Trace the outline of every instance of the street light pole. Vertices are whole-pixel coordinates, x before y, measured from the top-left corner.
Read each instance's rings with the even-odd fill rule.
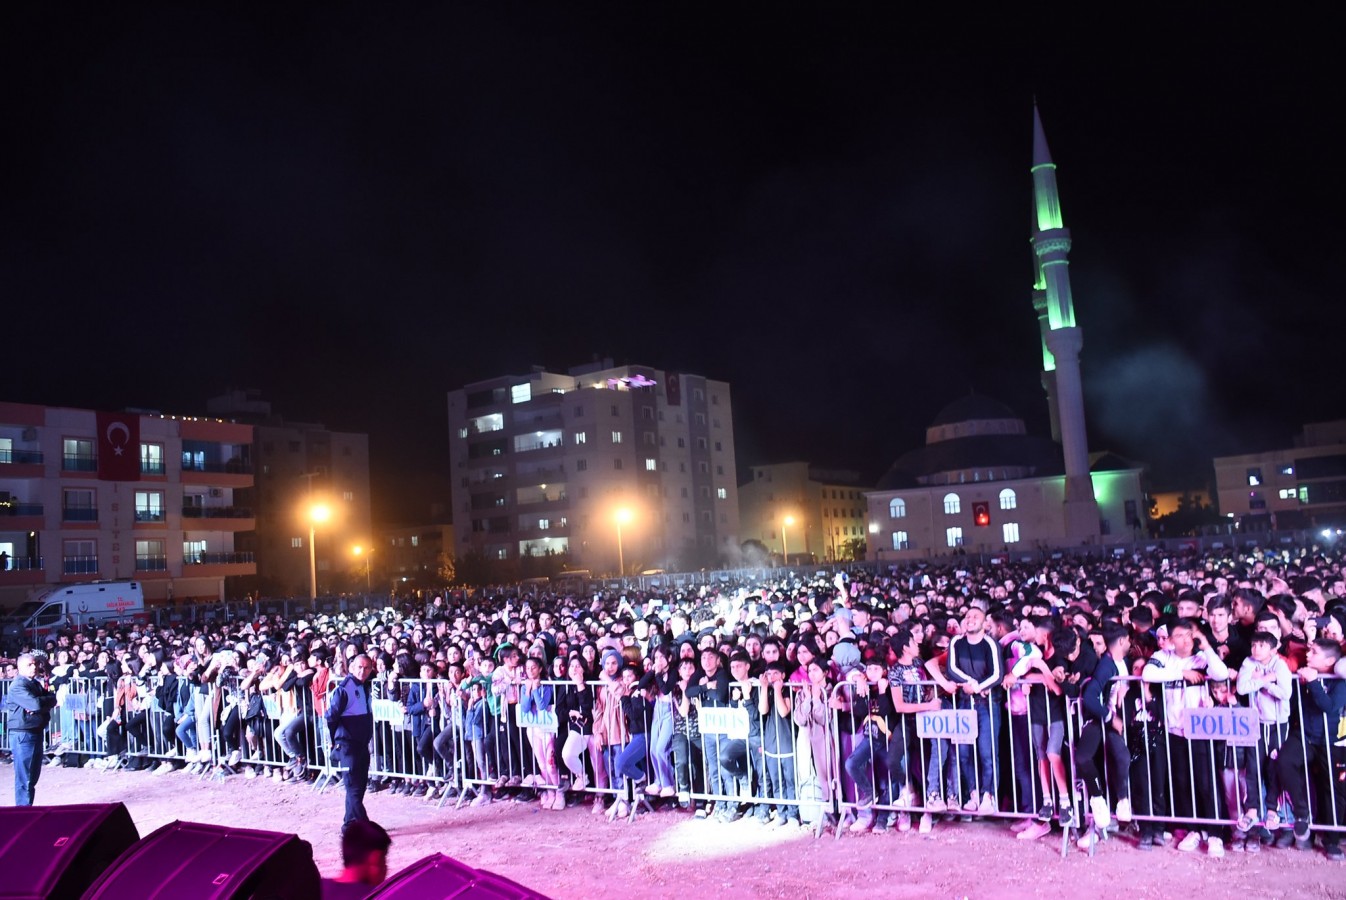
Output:
[[[786,515],[782,521],[782,535],[783,557],[783,563],[787,568],[789,564],[788,559],[788,546],[787,527],[794,524],[794,517]]]
[[[362,556],[364,557],[366,571],[367,595],[372,591],[371,572],[372,559],[370,555],[374,552],[372,548],[366,549],[359,545],[353,547],[352,551],[357,557]]]
[[[623,545],[622,538],[622,525],[630,520],[631,516],[631,512],[627,509],[623,508],[618,510],[615,515],[616,527],[617,547],[619,559],[619,576],[624,578],[625,574]]]
[[[317,593],[316,544],[316,524],[327,521],[330,516],[330,511],[325,505],[317,504],[310,508],[309,514],[310,524],[309,538],[310,574],[310,601],[316,601]]]

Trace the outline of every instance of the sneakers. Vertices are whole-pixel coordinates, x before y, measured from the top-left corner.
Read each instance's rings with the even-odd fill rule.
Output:
[[[859,811],[856,819],[849,828],[850,833],[863,833],[869,831],[873,825],[874,821],[874,813],[872,809],[867,808]]]
[[[963,812],[972,813],[978,812],[980,805],[978,800],[974,794],[967,802],[962,805]]]
[[[926,795],[925,808],[928,813],[937,813],[945,811],[947,807],[943,798],[938,792],[932,792]]]
[[[165,760],[153,770],[153,774],[160,775],[174,771],[174,766],[172,762],[168,760]]]
[[[1057,811],[1057,818],[1059,823],[1064,830],[1073,827],[1075,824],[1074,810],[1070,805],[1060,807]]]
[[[1106,798],[1099,796],[1092,797],[1089,803],[1095,826],[1101,829],[1106,829],[1111,823],[1111,816]]]
[[[1049,804],[1045,804],[1036,812],[1036,817],[1039,821],[1046,822],[1050,822],[1053,816],[1053,807]]]
[[[1207,855],[1213,858],[1223,858],[1225,855],[1225,848],[1222,839],[1218,837],[1212,836],[1207,839]]]
[[[1307,822],[1296,822],[1293,831],[1293,838],[1295,850],[1310,850],[1312,847],[1312,841]]]
[[[675,788],[671,786],[667,786],[659,789],[658,794],[660,798],[665,799],[672,798],[676,796],[680,796]]]
[[[1143,851],[1152,851],[1156,845],[1156,839],[1152,832],[1145,830],[1140,836],[1137,845],[1137,849]]]
[[[488,805],[492,802],[490,794],[485,790],[480,790],[475,798],[472,802],[471,805],[475,807],[480,807]]]
[[[906,809],[913,805],[914,801],[914,797],[910,788],[904,787],[899,793],[894,804],[898,809]]]
[[[1029,820],[1028,826],[1017,834],[1017,840],[1030,841],[1038,839],[1050,833],[1052,829],[1049,822],[1045,822],[1033,820]]]
[[[1346,858],[1346,855],[1339,844],[1330,844],[1324,847],[1324,851],[1327,859],[1334,861],[1341,861]]]
[[[1176,849],[1182,852],[1187,853],[1195,852],[1199,848],[1201,840],[1200,832],[1196,831],[1190,831],[1179,842]]]
[[[1020,834],[1034,824],[1035,819],[1022,818],[1015,821],[1009,830],[1015,834]]]
[[[1096,832],[1091,829],[1076,842],[1078,848],[1083,851],[1088,852],[1094,848],[1098,841],[1098,836]]]
[[[230,753],[227,759],[227,763],[228,767],[233,768],[237,767],[241,761],[242,757],[242,751],[236,749]]]
[[[899,832],[908,832],[911,828],[911,815],[907,812],[900,812],[897,816],[897,822],[896,827]]]
[[[1257,854],[1261,852],[1262,848],[1262,840],[1256,835],[1250,835],[1244,844],[1245,852],[1249,854]]]
[[[918,824],[918,833],[923,834],[930,834],[933,827],[933,818],[932,814],[927,812],[921,815]]]
[[[978,815],[995,815],[998,811],[998,806],[995,799],[991,793],[988,792],[983,794],[981,802],[977,808]]]
[[[1119,823],[1129,823],[1132,819],[1132,813],[1131,804],[1129,798],[1123,798],[1118,800],[1115,811],[1115,817]]]
[[[1282,823],[1277,811],[1273,810],[1269,810],[1266,815],[1263,825],[1267,830],[1272,831],[1279,829]]]

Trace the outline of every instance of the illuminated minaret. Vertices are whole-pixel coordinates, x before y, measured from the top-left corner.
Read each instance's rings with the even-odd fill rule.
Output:
[[[1100,533],[1100,518],[1090,476],[1079,359],[1083,334],[1076,324],[1068,268],[1068,255],[1071,245],[1069,230],[1064,227],[1057,188],[1055,170],[1036,105],[1034,106],[1033,176],[1035,212],[1032,237],[1036,274],[1032,300],[1040,322],[1043,349],[1043,384],[1048,397],[1053,439],[1062,444],[1065,466],[1065,521],[1067,538],[1080,543],[1096,540]]]

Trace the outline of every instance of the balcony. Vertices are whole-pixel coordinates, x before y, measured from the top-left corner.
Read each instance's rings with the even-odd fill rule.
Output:
[[[185,557],[182,572],[182,578],[224,577],[256,574],[255,555],[251,552],[202,552]]]
[[[67,556],[62,558],[62,575],[97,575],[99,571],[98,556]]]
[[[91,507],[64,507],[62,510],[62,521],[72,523],[96,523],[98,520],[98,512],[97,508]]]
[[[46,579],[43,557],[15,557],[0,560],[0,584],[15,585],[31,585],[42,584]]]
[[[253,485],[253,467],[248,461],[236,459],[222,463],[218,462],[184,459],[181,470],[181,483],[234,487],[247,487]]]
[[[166,475],[166,466],[163,460],[149,460],[141,459],[140,470],[142,475],[157,476],[162,476]]]
[[[44,461],[43,452],[35,450],[11,449],[0,449],[0,465],[6,464],[25,465],[42,465]]]
[[[184,565],[188,566],[201,565],[217,565],[250,564],[255,563],[255,554],[251,552],[240,551],[238,552],[203,552],[184,558]]]
[[[183,519],[252,519],[254,515],[251,509],[242,507],[216,507],[184,506],[182,510]]]
[[[138,555],[135,560],[135,570],[140,573],[153,572],[166,572],[168,569],[168,561],[166,556],[142,556]]]
[[[67,472],[93,472],[97,471],[97,458],[92,456],[67,454],[62,456],[62,471]]]
[[[41,517],[44,513],[44,506],[40,503],[26,503],[11,501],[0,502],[0,516],[19,517]]]
[[[148,523],[156,523],[163,524],[166,520],[166,513],[161,509],[157,510],[137,510],[135,513],[135,521],[137,524]]]

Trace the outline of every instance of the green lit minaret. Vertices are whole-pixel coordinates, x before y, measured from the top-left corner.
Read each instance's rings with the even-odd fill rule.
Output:
[[[1100,534],[1100,518],[1090,476],[1079,358],[1083,334],[1076,324],[1067,260],[1071,244],[1069,230],[1063,225],[1055,169],[1035,103],[1032,174],[1034,190],[1033,248],[1036,274],[1032,299],[1039,320],[1043,347],[1043,384],[1047,393],[1054,440],[1061,444],[1065,463],[1065,524],[1068,538],[1080,544],[1096,541]]]

